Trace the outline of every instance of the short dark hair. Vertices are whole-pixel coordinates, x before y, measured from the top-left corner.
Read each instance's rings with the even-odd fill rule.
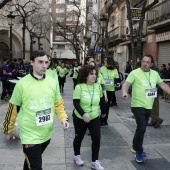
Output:
[[[96,81],[97,83],[98,72],[97,68],[94,66],[88,65],[84,65],[80,70],[78,75],[77,84],[84,83],[88,82],[87,81],[87,78],[89,74],[90,73],[94,70],[96,70]]]
[[[45,51],[41,50],[35,50],[37,51],[33,51],[31,54],[30,60],[34,61],[35,58],[40,57],[47,55]]]
[[[89,56],[85,58],[84,61],[84,65],[85,65],[89,64],[87,63],[91,57],[92,59],[93,57],[94,56]]]
[[[142,58],[147,57],[151,59],[151,63],[154,63],[154,60],[152,55],[150,54],[146,54],[142,56],[144,57]]]

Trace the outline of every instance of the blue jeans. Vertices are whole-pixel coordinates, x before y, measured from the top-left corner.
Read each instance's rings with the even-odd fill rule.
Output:
[[[137,151],[138,152],[142,152],[143,150],[143,145],[144,135],[146,131],[146,127],[148,123],[149,118],[151,113],[151,109],[145,109],[141,107],[132,107],[131,110],[134,115],[136,121],[137,127],[134,135],[133,142],[133,149]]]

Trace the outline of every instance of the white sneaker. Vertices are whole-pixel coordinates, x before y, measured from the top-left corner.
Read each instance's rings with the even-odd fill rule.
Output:
[[[74,156],[73,161],[74,161],[76,165],[81,166],[85,165],[84,164],[84,163],[81,158],[80,155],[76,155],[78,156]]]
[[[100,164],[100,161],[96,160],[95,162],[91,162],[91,168],[97,170],[104,170],[104,166],[103,168]]]

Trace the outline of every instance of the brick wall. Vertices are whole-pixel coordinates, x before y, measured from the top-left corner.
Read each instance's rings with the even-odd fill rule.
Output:
[[[151,54],[154,58],[155,63],[157,63],[158,59],[158,43],[154,40],[156,39],[156,35],[155,34],[151,34],[146,37],[145,54]]]

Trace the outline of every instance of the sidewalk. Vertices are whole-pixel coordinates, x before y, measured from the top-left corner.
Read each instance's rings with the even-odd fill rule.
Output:
[[[102,133],[100,154],[99,159],[106,170],[170,170],[170,116],[169,112],[170,108],[170,103],[167,103],[160,99],[160,116],[165,120],[160,128],[156,129],[152,127],[148,127],[146,133],[144,141],[144,149],[147,153],[146,162],[143,164],[138,164],[134,161],[134,157],[130,150],[134,132],[136,126],[130,110],[130,100],[123,100],[121,97],[121,92],[116,92],[118,107],[111,107],[110,111],[109,120],[109,126],[101,128],[101,133]],[[73,86],[71,78],[67,76],[67,81],[65,85],[63,97],[65,101],[66,111],[69,116],[70,129],[64,132],[62,129],[62,125],[56,119],[55,123],[53,136],[50,144],[46,150],[43,155],[43,170],[90,170],[91,154],[91,137],[86,135],[83,141],[81,151],[81,156],[85,163],[84,167],[79,167],[74,164],[72,160],[73,158],[73,149],[72,145],[74,136],[74,130],[72,120],[72,113],[73,107],[72,100]],[[7,143],[5,139],[1,128],[0,133],[0,153],[1,157],[0,162],[0,170],[22,170],[24,159],[20,143],[18,139],[11,143]],[[7,103],[0,102],[0,126],[2,127],[3,120],[6,110]]]

